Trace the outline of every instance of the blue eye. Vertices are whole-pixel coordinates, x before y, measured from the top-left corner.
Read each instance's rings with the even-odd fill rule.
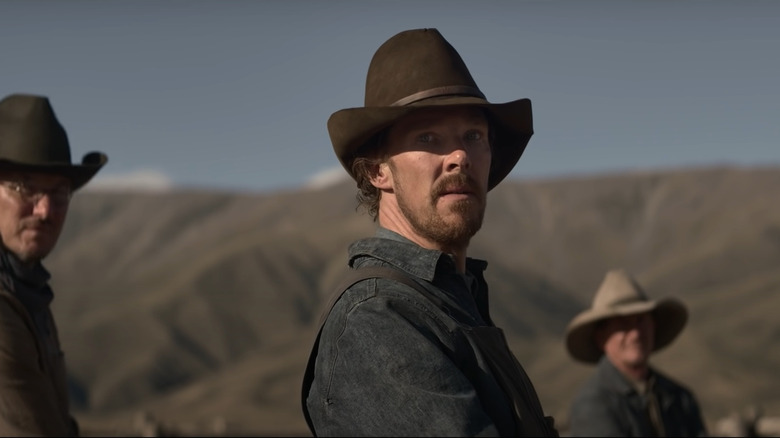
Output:
[[[473,131],[468,131],[465,136],[466,139],[470,141],[477,141],[482,140],[483,136],[482,132],[475,130],[471,130]]]
[[[432,134],[426,133],[427,134],[422,134],[418,136],[418,141],[422,142],[423,143],[432,143],[434,139]]]

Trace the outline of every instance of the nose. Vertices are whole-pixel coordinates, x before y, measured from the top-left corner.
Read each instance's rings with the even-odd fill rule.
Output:
[[[51,216],[54,210],[61,207],[55,202],[50,194],[46,193],[41,193],[37,198],[33,200],[34,205],[33,212],[36,216],[43,218],[47,218]]]
[[[641,336],[642,332],[642,328],[638,325],[631,325],[626,331],[627,335],[631,337],[637,338]]]
[[[453,172],[459,169],[462,171],[468,170],[471,164],[471,160],[466,148],[462,145],[458,145],[446,158],[446,170],[449,172]]]

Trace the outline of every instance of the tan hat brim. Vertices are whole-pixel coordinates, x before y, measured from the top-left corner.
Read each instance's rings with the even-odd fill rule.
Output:
[[[632,315],[652,311],[655,319],[655,338],[653,351],[659,350],[670,344],[680,333],[686,324],[688,316],[687,310],[683,303],[673,297],[657,301],[647,301],[630,303],[605,309],[595,310],[589,309],[576,316],[567,327],[566,338],[566,346],[569,353],[574,359],[587,363],[597,363],[602,355],[602,351],[596,343],[594,336],[594,331],[598,322],[612,317]]]

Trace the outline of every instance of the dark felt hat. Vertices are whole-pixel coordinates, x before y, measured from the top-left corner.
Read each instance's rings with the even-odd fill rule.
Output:
[[[61,174],[70,179],[72,190],[77,190],[89,181],[107,161],[107,156],[101,152],[92,152],[85,154],[80,164],[72,164],[69,143],[66,132],[58,120],[47,97],[25,94],[12,94],[0,101],[0,170],[28,171]]]
[[[478,87],[459,54],[443,37],[437,29],[416,29],[404,31],[392,37],[379,47],[372,59],[367,74],[364,106],[340,110],[331,115],[327,125],[334,150],[342,165],[354,179],[351,168],[353,160],[362,153],[361,148],[375,135],[399,119],[420,108],[465,105],[482,107],[492,115],[494,133],[493,154],[488,186],[490,190],[507,176],[522,155],[533,132],[531,102],[525,98],[505,103],[490,103]]]

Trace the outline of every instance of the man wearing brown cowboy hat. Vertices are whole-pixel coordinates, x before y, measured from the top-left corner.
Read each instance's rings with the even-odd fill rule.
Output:
[[[367,71],[365,106],[338,111],[329,118],[328,127],[334,150],[343,167],[357,182],[359,200],[379,226],[374,236],[354,242],[349,249],[348,274],[331,299],[313,348],[302,389],[302,408],[312,433],[321,436],[507,436],[512,435],[557,436],[550,417],[545,417],[534,387],[507,345],[502,331],[491,320],[484,272],[487,262],[466,257],[470,240],[481,227],[488,192],[501,182],[516,164],[532,135],[531,107],[528,98],[500,104],[487,102],[460,56],[435,28],[400,32],[385,42],[376,52]]]
[[[683,329],[687,321],[687,311],[682,302],[673,298],[649,300],[641,287],[625,270],[616,269],[608,272],[594,297],[591,308],[577,315],[569,324],[566,335],[566,347],[572,357],[581,362],[597,364],[596,372],[582,387],[573,401],[570,411],[570,436],[620,436],[624,437],[669,436],[707,436],[698,403],[692,392],[651,366],[649,360],[651,354],[669,345]]]
[[[71,164],[69,143],[65,131],[58,121],[46,97],[14,93],[0,102],[0,436],[78,436],[78,427],[69,410],[65,364],[50,306],[54,295],[48,284],[49,274],[40,262],[55,247],[64,223],[72,193],[87,183],[108,160],[104,154],[95,151],[86,155],[81,164]]]

